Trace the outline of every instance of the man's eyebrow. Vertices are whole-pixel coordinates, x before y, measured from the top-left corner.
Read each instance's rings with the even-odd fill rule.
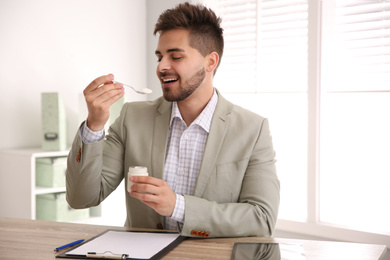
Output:
[[[184,49],[176,48],[171,48],[173,49],[169,49],[168,48],[167,53],[176,52],[185,52],[185,51]],[[156,50],[155,53],[157,55],[161,55],[162,53],[158,50]]]

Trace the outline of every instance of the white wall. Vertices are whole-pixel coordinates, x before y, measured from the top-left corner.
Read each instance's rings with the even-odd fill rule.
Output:
[[[44,0],[0,0],[0,149],[41,146],[41,92],[59,92],[63,98],[66,108],[68,128],[68,144],[72,141],[80,122],[78,114],[85,112],[85,106],[79,109],[79,96],[82,91],[95,77],[112,72],[118,80],[140,87],[145,87],[147,83],[146,36],[146,0],[64,0],[60,1]],[[137,95],[128,91],[126,94],[129,99],[140,99]]]
[[[34,147],[41,147],[41,92],[60,92],[66,108],[68,130],[67,139],[70,146],[80,122],[86,117],[86,107],[81,94],[83,90],[95,77],[112,72],[118,80],[139,87],[147,86],[153,89],[153,94],[147,97],[153,99],[161,95],[161,89],[155,73],[157,63],[154,53],[157,43],[157,37],[153,36],[153,28],[161,12],[183,1],[173,0],[164,1],[156,0],[66,0],[59,1],[45,0],[0,0],[0,149]],[[123,189],[122,184],[103,204],[103,220],[97,220],[96,224],[123,225],[125,217]],[[144,97],[127,90],[126,96],[127,100],[146,99]]]
[[[59,1],[45,0],[0,0],[0,149],[34,147],[41,147],[41,92],[59,92],[66,106],[68,142],[70,144],[82,119],[79,115],[86,115],[86,107],[83,99],[79,108],[79,99],[83,90],[95,77],[112,72],[118,80],[139,87],[145,87],[147,83],[146,36],[146,0],[63,0]],[[103,214],[108,222],[101,222],[100,224],[124,225],[125,217],[123,189],[122,184],[103,204]],[[128,90],[126,96],[128,101],[145,98]],[[2,172],[0,174],[17,174]]]

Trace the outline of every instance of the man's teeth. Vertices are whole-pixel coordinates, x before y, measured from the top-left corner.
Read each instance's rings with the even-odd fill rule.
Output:
[[[163,82],[165,83],[175,81],[178,79],[176,78],[165,78],[167,79],[162,78]]]

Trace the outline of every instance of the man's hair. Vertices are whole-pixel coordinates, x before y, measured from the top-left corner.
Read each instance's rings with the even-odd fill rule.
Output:
[[[224,45],[223,30],[220,26],[221,20],[212,10],[202,5],[193,5],[186,2],[176,6],[175,8],[164,11],[159,17],[154,30],[154,36],[159,32],[162,33],[169,30],[178,29],[184,29],[189,31],[190,35],[189,42],[190,46],[198,50],[204,57],[214,51],[218,53],[219,59],[217,67],[219,66],[223,53]]]

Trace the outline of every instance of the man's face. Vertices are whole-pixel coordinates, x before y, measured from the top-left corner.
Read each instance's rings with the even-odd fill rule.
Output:
[[[158,59],[158,65],[156,70],[157,76],[161,82],[164,98],[168,101],[181,101],[187,98],[201,86],[204,80],[206,74],[205,67],[205,58],[194,48],[190,47],[189,42],[189,33],[187,30],[179,29],[165,31],[160,35],[157,48],[155,53]]]

